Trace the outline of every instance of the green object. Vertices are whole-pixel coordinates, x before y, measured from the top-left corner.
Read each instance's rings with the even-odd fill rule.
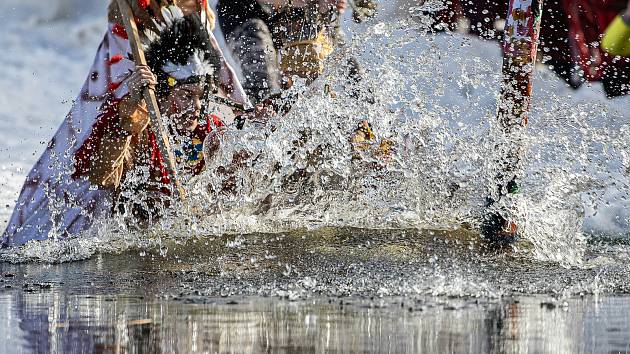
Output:
[[[507,185],[507,192],[510,194],[518,194],[521,192],[521,188],[520,187],[516,181],[512,180]]]

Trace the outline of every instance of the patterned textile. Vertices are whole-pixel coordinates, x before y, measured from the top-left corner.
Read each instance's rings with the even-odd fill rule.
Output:
[[[120,25],[111,23],[98,50],[89,75],[72,109],[42,155],[28,175],[7,228],[0,239],[0,246],[7,247],[22,245],[32,240],[63,239],[68,237],[88,232],[97,220],[111,216],[113,199],[113,192],[97,189],[85,179],[71,177],[75,171],[75,155],[91,133],[100,114],[107,109],[106,103],[108,99],[119,99],[127,93],[127,88],[123,83],[135,65],[129,58],[131,52],[125,31]],[[247,105],[247,98],[232,68],[221,58],[222,67],[219,74],[219,80],[231,99]],[[215,37],[211,34],[213,46],[222,54]]]

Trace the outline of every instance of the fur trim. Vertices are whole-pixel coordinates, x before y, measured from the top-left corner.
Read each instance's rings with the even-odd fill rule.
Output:
[[[171,61],[166,62],[166,64],[161,69],[170,76],[178,80],[185,80],[197,75],[201,77],[209,75],[213,75],[216,69],[213,63],[205,60],[206,53],[200,50],[196,50],[189,58],[188,62],[184,65],[176,64]]]

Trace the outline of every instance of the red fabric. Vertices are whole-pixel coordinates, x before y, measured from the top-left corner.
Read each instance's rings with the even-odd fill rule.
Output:
[[[160,176],[161,182],[166,185],[170,183],[168,172],[163,156],[159,148],[157,137],[153,131],[149,130],[148,133],[149,140],[150,162],[151,176]],[[222,127],[224,124],[217,115],[212,114],[208,117],[206,117],[206,122],[198,125],[191,136],[198,139],[203,142],[208,134],[213,131],[213,127]],[[192,173],[199,174],[203,169],[206,163],[202,162],[197,165]]]
[[[121,54],[118,54],[113,56],[108,60],[107,64],[111,66],[123,60],[124,58],[125,57]]]
[[[147,9],[150,4],[150,0],[138,0],[138,5],[143,9]]]
[[[212,114],[207,117],[212,119],[212,121],[213,125],[218,128],[220,127],[224,127],[225,125],[222,121],[217,115],[213,114]],[[212,127],[208,124],[207,123],[205,124],[209,126],[206,128],[208,133],[212,131]]]
[[[102,143],[102,137],[107,130],[116,129],[118,122],[118,105],[121,101],[114,98],[110,98],[105,102],[101,108],[101,113],[95,123],[89,136],[75,154],[75,171],[73,174],[73,178],[78,178],[87,174],[91,167],[91,158],[94,151],[98,151]]]
[[[75,171],[72,178],[79,178],[86,175],[90,170],[94,152],[99,151],[103,141],[102,139],[106,131],[120,131],[119,123],[118,106],[121,100],[110,98],[101,108],[102,113],[99,115],[90,135],[83,144],[77,151],[75,155]],[[148,148],[150,159],[149,164],[150,172],[150,176],[158,177],[161,183],[168,185],[170,181],[163,156],[160,151],[156,134],[148,128]],[[198,125],[193,134],[194,137],[202,141],[216,127],[221,127],[225,125],[218,116],[213,114],[205,118],[206,122]],[[194,172],[199,174],[205,165],[201,162]]]
[[[120,83],[113,82],[108,84],[108,91],[111,92],[115,91],[116,90],[120,87],[121,83]]]
[[[123,25],[116,23],[112,29],[112,33],[115,35],[124,39],[128,39],[128,37],[127,33]]]
[[[163,156],[159,148],[156,135],[153,131],[149,129],[148,133],[150,157],[150,176],[159,176],[161,184],[167,185],[170,184],[170,180],[167,168],[165,167]]]

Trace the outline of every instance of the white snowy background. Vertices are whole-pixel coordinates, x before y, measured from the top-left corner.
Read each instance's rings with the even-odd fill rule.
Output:
[[[1,229],[5,226],[26,174],[37,159],[69,110],[86,77],[106,24],[106,5],[104,0],[60,0],[52,1],[30,0],[4,0],[0,6],[0,45],[3,49],[0,65],[3,69],[0,80],[0,150],[2,157],[0,163],[0,198],[2,202]]]

